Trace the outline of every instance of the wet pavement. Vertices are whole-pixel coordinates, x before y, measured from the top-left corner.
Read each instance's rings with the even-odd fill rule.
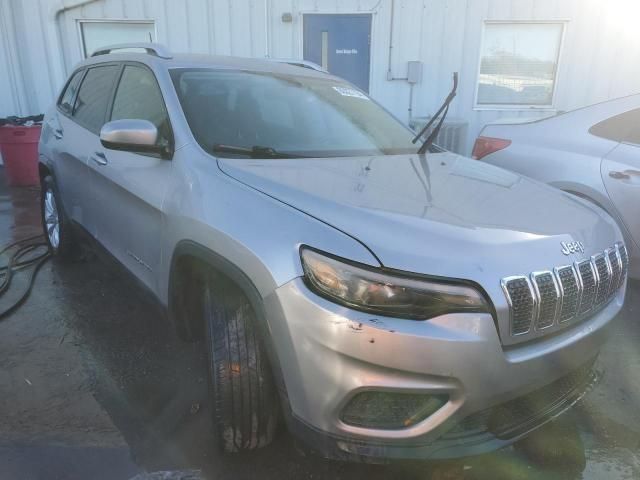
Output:
[[[163,314],[143,290],[114,262],[86,248],[72,263],[48,262],[39,273],[31,296],[19,310],[0,323],[0,479],[66,479],[125,480],[142,473],[169,470],[201,470],[203,479],[388,479],[640,479],[640,295],[640,283],[631,284],[624,312],[616,321],[612,337],[600,355],[598,367],[606,373],[603,380],[581,405],[518,445],[493,454],[447,463],[417,462],[380,466],[345,464],[302,455],[284,431],[270,447],[250,455],[230,457],[218,454],[212,447],[207,392],[205,353],[202,345],[179,342]],[[0,245],[40,233],[38,195],[35,189],[8,189],[0,185]],[[18,274],[7,295],[0,299],[0,310],[26,285],[26,272]]]

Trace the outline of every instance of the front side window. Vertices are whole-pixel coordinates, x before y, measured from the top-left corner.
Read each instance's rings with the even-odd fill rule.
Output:
[[[610,118],[595,125],[588,132],[596,136],[617,142],[622,142],[631,143],[636,145],[640,145],[640,109],[635,109]]]
[[[478,82],[477,106],[526,106],[551,107],[556,84],[559,57],[564,27],[564,23],[486,23],[481,53],[480,70]]]
[[[60,98],[58,105],[66,114],[71,114],[73,110],[73,105],[77,91],[83,76],[84,71],[82,70],[75,73],[70,80],[67,85],[64,92]]]
[[[199,69],[188,70],[176,69],[171,72],[174,83],[189,125],[197,140],[205,149],[211,151],[217,144],[250,148],[255,146],[266,147],[295,156],[334,157],[342,156],[381,155],[415,153],[418,148],[411,143],[413,133],[371,99],[349,84],[317,77]]]
[[[127,119],[142,120],[147,120],[154,124],[159,131],[158,140],[159,144],[167,144],[170,140],[171,133],[168,116],[165,107],[163,98],[153,73],[143,67],[126,65],[116,92],[110,119],[115,120]]]
[[[107,66],[100,66],[89,69],[80,87],[74,109],[73,114],[73,118],[80,124],[94,133],[98,134],[105,122],[106,113],[114,83],[120,67],[115,65],[109,65]]]

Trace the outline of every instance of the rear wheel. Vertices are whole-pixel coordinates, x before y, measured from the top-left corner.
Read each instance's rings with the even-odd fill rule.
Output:
[[[44,232],[47,243],[53,255],[64,257],[68,256],[74,249],[75,246],[69,222],[63,212],[58,193],[53,178],[47,175],[42,181],[41,200],[41,213]]]
[[[206,338],[209,356],[210,395],[212,402],[214,432],[221,450],[230,453],[255,450],[270,444],[276,433],[279,412],[276,389],[263,345],[256,330],[256,317],[251,305],[241,291],[234,287],[217,285],[213,288],[213,282],[209,282],[204,292],[203,310],[206,326]]]

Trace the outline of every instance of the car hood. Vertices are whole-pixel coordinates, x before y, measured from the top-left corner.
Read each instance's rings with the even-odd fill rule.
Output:
[[[447,152],[423,156],[415,155],[340,158],[256,160],[248,159],[218,159],[220,168],[231,177],[341,230],[366,245],[385,267],[412,272],[473,280],[485,285],[488,275],[494,288],[500,285],[498,279],[506,276],[530,273],[572,263],[611,246],[621,238],[615,223],[603,211],[574,197],[532,180],[496,167]],[[568,257],[563,254],[561,242],[581,241],[586,251]]]

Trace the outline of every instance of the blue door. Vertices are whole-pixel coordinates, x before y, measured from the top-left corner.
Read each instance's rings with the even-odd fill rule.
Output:
[[[319,64],[334,75],[344,78],[364,91],[369,92],[371,14],[304,14],[304,59]]]

